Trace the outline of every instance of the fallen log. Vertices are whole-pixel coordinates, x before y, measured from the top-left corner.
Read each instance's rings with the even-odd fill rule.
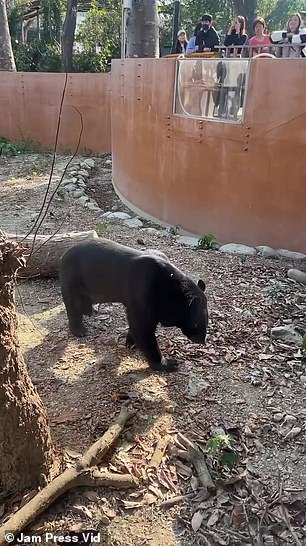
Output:
[[[8,233],[6,235],[8,239],[19,242],[25,250],[24,255],[26,259],[26,266],[19,269],[17,274],[19,278],[48,277],[56,277],[58,274],[60,258],[69,248],[77,244],[93,240],[98,238],[98,233],[94,230],[82,232],[71,232],[62,234],[48,235],[36,235],[32,234],[24,239],[25,236]]]
[[[65,470],[62,474],[58,476],[17,512],[0,528],[0,546],[6,546],[5,534],[8,532],[16,536],[42,513],[57,499],[63,494],[72,488],[82,486],[89,486],[125,488],[136,487],[138,484],[138,480],[129,474],[125,475],[113,474],[106,472],[100,472],[97,467],[119,436],[127,422],[134,414],[125,407],[123,407],[118,417],[102,437],[89,448],[82,458],[78,459],[73,466]]]

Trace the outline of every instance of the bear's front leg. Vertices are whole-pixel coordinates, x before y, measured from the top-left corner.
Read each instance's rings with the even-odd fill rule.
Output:
[[[128,313],[128,318],[131,336],[137,347],[142,353],[146,359],[151,369],[158,371],[171,372],[177,370],[178,364],[176,360],[172,359],[166,359],[162,354],[159,347],[155,334],[157,323],[151,321],[146,317],[129,312]]]

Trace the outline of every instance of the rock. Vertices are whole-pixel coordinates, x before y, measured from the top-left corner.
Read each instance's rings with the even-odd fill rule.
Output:
[[[207,390],[210,386],[209,382],[203,379],[201,375],[195,374],[191,372],[189,375],[189,380],[186,392],[189,396],[194,397],[196,396],[203,391]]]
[[[76,186],[73,184],[69,184],[64,187],[65,191],[68,191],[66,192],[70,193],[76,190]]]
[[[301,383],[306,385],[306,375],[302,375],[301,377],[300,375],[300,379]]]
[[[102,214],[103,217],[111,219],[117,219],[124,220],[131,219],[131,217],[129,214],[122,212],[113,212],[109,211],[107,212]]]
[[[83,196],[79,198],[79,202],[84,205],[87,204],[88,200],[89,202],[89,197],[84,195]]]
[[[198,238],[189,236],[179,235],[175,237],[177,241],[188,246],[192,246],[193,247],[197,246],[198,242]]]
[[[248,256],[246,255],[252,256],[256,254],[256,249],[252,247],[246,245],[231,243],[223,245],[222,245],[218,251],[236,255],[243,255]]]
[[[275,423],[280,423],[282,420],[284,416],[284,414],[282,413],[275,413],[273,416],[273,421],[275,421]]]
[[[105,165],[109,165],[108,166],[110,165],[111,166],[112,164],[112,160],[109,159],[105,161]]]
[[[89,177],[89,173],[86,171],[82,169],[82,170],[79,171],[78,176],[83,176],[81,177],[87,178]]]
[[[277,249],[276,251],[278,256],[289,259],[296,260],[301,260],[306,259],[306,255],[302,253],[298,252],[295,252],[284,249]]]
[[[141,231],[146,233],[150,235],[160,235],[160,231],[159,230],[154,228],[149,227],[147,228],[142,228],[142,230]]]
[[[289,278],[305,285],[306,285],[306,273],[296,269],[289,269],[287,273],[288,278]]]
[[[72,194],[74,198],[80,198],[83,194],[84,196],[84,191],[82,189],[78,189],[76,190],[72,193]]]
[[[78,171],[74,170],[69,173],[70,175],[70,176],[74,177],[78,175]]]
[[[258,246],[257,245],[256,250],[259,251],[260,255],[265,258],[276,258],[277,256],[277,252],[272,248],[268,246]]]
[[[115,205],[113,207],[112,205],[111,211],[115,212],[119,210],[119,207]]]
[[[254,439],[254,444],[258,452],[263,453],[264,453],[265,449],[263,445],[258,439]]]
[[[85,188],[86,186],[85,182],[81,179],[78,179],[76,186],[80,187]]]
[[[74,184],[77,182],[77,178],[76,177],[71,177],[73,178],[66,179],[63,183],[65,184],[63,185]]]
[[[210,247],[213,250],[218,251],[221,247],[222,245],[223,244],[216,241],[212,241]]]
[[[89,158],[87,159],[83,162],[83,165],[87,165],[89,168],[93,168],[95,165],[95,163],[93,159]]]
[[[93,211],[100,212],[101,210],[99,206],[94,202],[90,202],[86,204],[86,205],[88,209]]]
[[[135,228],[141,227],[143,226],[143,222],[137,218],[132,218],[124,220],[124,224],[128,226],[128,227]]]
[[[303,338],[302,337],[296,330],[294,326],[290,325],[286,325],[284,326],[272,327],[271,332],[272,338],[277,339],[278,339],[287,343],[291,343],[297,346],[301,347],[303,342]]]

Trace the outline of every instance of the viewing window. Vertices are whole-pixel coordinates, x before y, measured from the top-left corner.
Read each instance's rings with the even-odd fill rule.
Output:
[[[237,123],[241,122],[243,118],[249,60],[247,59],[178,59],[175,87],[174,112],[176,114],[190,117],[203,118],[226,121]]]

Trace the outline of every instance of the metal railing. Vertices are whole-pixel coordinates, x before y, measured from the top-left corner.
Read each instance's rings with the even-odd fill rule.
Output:
[[[185,58],[214,58],[218,57],[227,58],[251,58],[257,55],[270,55],[277,58],[288,58],[293,57],[302,58],[302,52],[305,48],[306,44],[294,44],[294,45],[286,43],[274,44],[268,44],[270,45],[256,46],[249,45],[231,46],[216,46],[214,52],[199,52],[180,54],[169,54],[164,56],[164,58],[176,57]]]
[[[272,44],[260,46],[256,45],[228,46],[217,46],[216,48],[218,51],[219,56],[226,58],[251,58],[259,54],[268,54],[280,58],[286,58],[290,57],[292,52],[294,52],[294,56],[298,57],[302,57],[302,51],[305,47],[305,44],[294,44],[284,43],[274,44],[270,43]]]

